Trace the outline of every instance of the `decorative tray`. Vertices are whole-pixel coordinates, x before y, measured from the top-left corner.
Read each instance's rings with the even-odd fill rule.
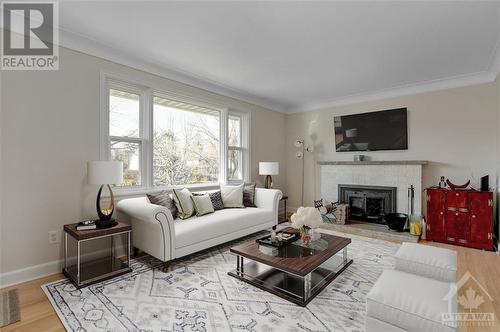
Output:
[[[282,247],[291,243],[299,239],[300,238],[300,234],[296,233],[292,233],[280,231],[278,231],[277,233],[276,231],[277,237],[278,238],[274,241],[271,240],[271,235],[268,235],[264,237],[257,239],[256,238],[256,242],[262,245],[270,246],[278,248]],[[287,239],[278,239],[279,235],[280,234],[287,234],[291,235],[291,237]]]

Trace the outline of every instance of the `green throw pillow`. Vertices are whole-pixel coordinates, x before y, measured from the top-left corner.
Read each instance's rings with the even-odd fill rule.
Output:
[[[244,183],[236,186],[227,186],[221,185],[221,194],[223,203],[225,208],[244,208],[243,201],[243,193]]]
[[[214,208],[211,200],[209,194],[204,194],[206,195],[196,195],[191,196],[192,201],[193,201],[197,216],[200,216],[214,212]]]
[[[191,192],[187,188],[181,189],[183,190],[177,189],[173,189],[173,196],[175,204],[178,210],[178,215],[180,219],[186,219],[192,216],[195,212],[193,202],[191,198]]]

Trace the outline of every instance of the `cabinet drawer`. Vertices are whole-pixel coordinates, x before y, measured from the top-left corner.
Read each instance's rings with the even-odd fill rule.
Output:
[[[467,210],[469,208],[468,199],[468,193],[464,191],[456,190],[451,190],[447,192],[446,193],[446,204],[449,210],[450,209],[463,210],[463,209]],[[461,211],[464,212],[468,212],[466,211]]]

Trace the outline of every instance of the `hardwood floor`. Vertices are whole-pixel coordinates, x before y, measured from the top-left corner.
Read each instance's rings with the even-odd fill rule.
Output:
[[[4,289],[9,289],[18,288],[19,302],[21,313],[21,321],[4,327],[0,329],[2,332],[17,331],[66,331],[58,317],[47,297],[43,291],[41,285],[64,278],[63,274],[55,274],[50,276],[38,279],[6,288]]]
[[[21,313],[21,321],[7,326],[0,329],[2,332],[17,331],[63,331],[65,330],[53,308],[40,286],[46,283],[64,278],[63,274],[56,274],[50,276],[13,286],[5,289],[18,288]],[[459,276],[469,271],[493,298],[493,302],[487,301],[482,305],[481,311],[486,312],[493,311],[498,321],[500,317],[500,255],[494,252],[488,252],[480,250],[432,242],[421,241],[422,244],[448,248],[456,251],[458,254]],[[461,331],[500,331],[500,325],[497,321],[496,327],[472,328],[460,328]]]

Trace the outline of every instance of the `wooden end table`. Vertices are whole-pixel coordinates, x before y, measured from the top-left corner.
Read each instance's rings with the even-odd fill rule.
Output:
[[[278,249],[273,247],[261,245],[253,239],[231,248],[230,252],[237,256],[237,262],[236,269],[228,273],[232,276],[298,305],[305,306],[354,261],[347,258],[347,247],[351,243],[351,239],[322,233],[320,239],[313,241],[307,246],[302,245],[301,239]],[[298,232],[292,228],[286,228],[286,232]],[[244,263],[245,258],[248,262]]]
[[[121,221],[117,221],[117,225],[105,229],[83,230],[76,230],[77,223],[73,224],[64,225],[64,263],[63,274],[74,283],[77,288],[85,287],[91,284],[111,278],[126,273],[131,272],[130,263],[131,226]],[[111,245],[109,255],[98,255],[99,257],[92,257],[92,259],[87,259],[83,262],[81,248],[82,243],[110,237]],[[121,259],[116,257],[114,236],[120,235],[126,235],[127,239],[123,246],[126,256],[126,260]],[[68,265],[68,235],[73,239],[76,246],[76,263],[72,265]],[[92,253],[83,256],[93,256]]]
[[[278,220],[278,224],[281,223],[288,222],[287,209],[287,203],[288,197],[287,195],[283,195],[283,197],[279,200],[284,202],[284,218],[280,220]]]

